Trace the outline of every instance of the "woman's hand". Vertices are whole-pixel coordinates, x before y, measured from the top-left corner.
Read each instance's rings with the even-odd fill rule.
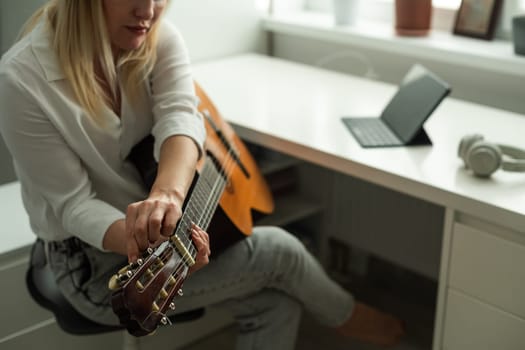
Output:
[[[188,274],[190,274],[200,269],[205,266],[209,263],[209,257],[211,253],[209,241],[209,236],[206,232],[196,225],[192,224],[191,232],[191,236],[194,244],[197,250],[197,253],[195,259],[195,264],[190,267]]]
[[[141,252],[152,246],[157,245],[171,236],[182,213],[182,205],[195,173],[197,161],[199,157],[199,148],[191,138],[184,135],[173,135],[162,143],[157,171],[157,175],[147,199],[129,205],[126,212],[125,229],[127,253],[129,261],[135,261]]]
[[[183,197],[174,193],[169,194],[165,192],[152,193],[146,200],[133,203],[128,206],[126,216],[125,226],[127,242],[127,253],[129,262],[134,262],[138,258],[140,253],[144,251],[151,246],[155,246],[168,239],[172,234],[175,229],[176,225],[182,214],[182,205]]]
[[[127,248],[128,260],[132,262],[136,261],[140,253],[144,251],[149,247],[154,247],[166,240],[173,234],[177,223],[181,216],[182,201],[175,196],[163,195],[151,196],[146,200],[133,203],[128,206],[125,225],[127,240]],[[209,235],[196,224],[192,224],[190,231],[191,237],[197,252],[195,258],[195,264],[191,266],[188,273],[190,274],[200,269],[209,263],[209,257],[211,253],[209,241]]]

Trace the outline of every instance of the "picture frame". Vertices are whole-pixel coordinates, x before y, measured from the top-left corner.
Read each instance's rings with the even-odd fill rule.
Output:
[[[502,0],[462,0],[456,16],[453,32],[454,34],[488,40],[491,40],[493,37],[495,26],[500,11]]]

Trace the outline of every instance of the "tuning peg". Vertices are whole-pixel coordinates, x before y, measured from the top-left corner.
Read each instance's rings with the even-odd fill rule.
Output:
[[[173,276],[170,276],[168,279],[168,283],[170,286],[174,285],[177,281]]]
[[[167,325],[169,322],[168,318],[165,316],[163,317],[162,317],[160,321],[163,325]]]
[[[133,276],[133,272],[131,271],[127,271],[126,273],[122,274],[118,274],[118,279],[120,283],[122,283],[126,281]]]
[[[177,292],[177,293],[179,296],[183,296],[183,292],[182,289],[179,289]]]
[[[137,279],[136,284],[137,289],[141,291],[144,290],[144,285],[138,280]]]
[[[129,263],[128,265],[121,269],[121,271],[118,271],[122,273],[122,270],[128,269],[126,270],[132,270],[136,269],[141,266],[144,262],[144,260],[139,258],[134,262]]]
[[[176,306],[175,307],[175,303],[171,302],[169,305],[169,307],[171,310],[175,310]]]
[[[117,275],[113,275],[110,279],[108,285],[109,289],[112,290],[117,290],[120,286]]]
[[[123,274],[127,272],[125,271],[128,271],[131,266],[131,264],[130,264],[128,265],[127,265],[121,268],[117,273],[118,274]]]
[[[157,303],[155,302],[153,302],[152,305],[152,310],[155,312],[159,312],[160,310],[160,309]]]

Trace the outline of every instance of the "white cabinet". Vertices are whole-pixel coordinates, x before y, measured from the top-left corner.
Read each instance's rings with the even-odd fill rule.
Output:
[[[443,344],[444,348],[451,350],[521,350],[525,349],[525,320],[515,316],[487,303],[484,303],[463,293],[449,289],[447,297],[447,302],[445,322]]]
[[[434,349],[461,350],[525,350],[525,233],[521,230],[511,229],[473,218],[465,219],[464,215],[454,213],[448,232],[445,228],[445,235],[442,261],[443,266],[440,281],[440,293]]]
[[[453,233],[449,281],[450,287],[463,292],[483,302],[500,308],[505,311],[525,319],[525,246],[469,226],[455,223]]]

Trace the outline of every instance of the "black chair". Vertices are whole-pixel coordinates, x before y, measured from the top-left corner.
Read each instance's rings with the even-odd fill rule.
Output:
[[[33,245],[31,251],[29,267],[26,274],[26,284],[31,296],[40,306],[51,311],[54,315],[57,323],[61,329],[68,333],[76,335],[92,335],[105,333],[120,330],[124,330],[125,326],[111,326],[99,324],[86,318],[78,312],[72,307],[61,293],[57,286],[52,272],[47,263],[44,244],[43,240],[37,239]],[[204,308],[201,308],[170,316],[171,323],[177,323],[195,320],[203,316],[205,311]]]

